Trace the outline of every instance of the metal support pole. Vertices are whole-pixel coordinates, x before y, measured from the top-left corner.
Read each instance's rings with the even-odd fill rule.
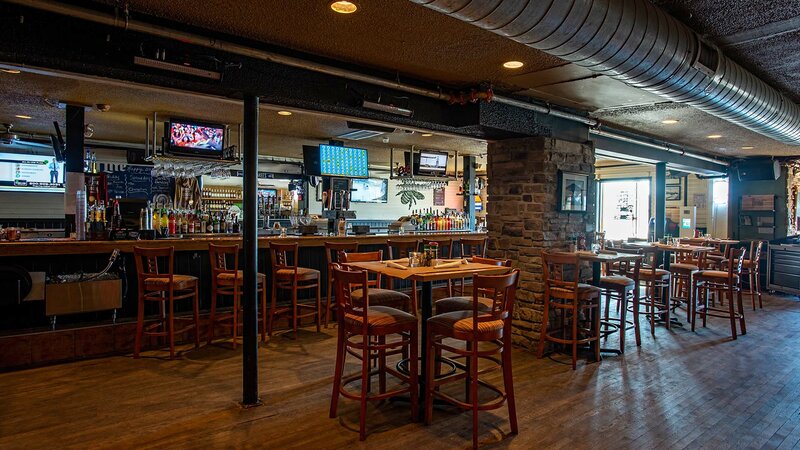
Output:
[[[475,221],[476,223],[475,198],[474,194],[476,173],[475,164],[476,160],[475,156],[463,156],[464,200],[464,210],[469,220],[470,228],[471,231],[476,230]]]
[[[243,393],[242,406],[247,407],[257,406],[261,404],[258,394],[258,329],[257,274],[258,270],[257,211],[258,142],[259,128],[259,96],[246,94],[244,100],[244,116],[243,189],[243,251],[244,255],[242,304],[243,308]]]
[[[665,198],[666,194],[666,162],[660,162],[655,165],[655,187],[654,191],[655,199],[655,208],[654,215],[655,219],[654,230],[656,240],[663,238],[665,234],[666,218],[666,202]]]
[[[84,188],[84,169],[83,165],[84,155],[84,128],[85,110],[83,106],[66,105],[66,134],[65,171],[56,175],[60,178],[64,175],[65,191],[64,201],[65,207],[65,231],[69,233],[75,231],[76,199],[76,193]]]

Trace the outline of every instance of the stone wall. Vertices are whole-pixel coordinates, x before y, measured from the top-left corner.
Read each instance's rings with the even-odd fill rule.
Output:
[[[544,290],[541,251],[556,248],[566,248],[572,237],[579,233],[589,234],[594,231],[595,215],[594,149],[591,142],[583,144],[543,137],[498,141],[488,145],[488,190],[487,209],[489,242],[488,257],[512,259],[521,271],[521,276],[514,316],[513,343],[533,350],[538,343],[541,326]],[[587,213],[562,213],[557,211],[558,170],[590,174]]]

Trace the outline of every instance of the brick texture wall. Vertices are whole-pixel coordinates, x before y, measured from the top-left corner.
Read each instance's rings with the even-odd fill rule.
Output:
[[[498,141],[488,145],[488,191],[487,208],[489,244],[488,257],[510,258],[521,271],[521,276],[514,316],[513,342],[517,345],[534,350],[538,343],[541,326],[544,289],[541,250],[566,248],[571,238],[579,233],[589,234],[594,231],[595,216],[594,149],[591,142],[583,144],[543,137]],[[557,211],[558,170],[589,174],[590,184],[586,213],[562,213]]]

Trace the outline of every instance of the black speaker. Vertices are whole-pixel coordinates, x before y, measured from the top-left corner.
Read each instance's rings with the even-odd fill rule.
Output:
[[[769,180],[773,181],[779,178],[781,171],[779,161],[768,159],[761,159],[757,160],[749,160],[739,163],[737,169],[739,181],[764,181]]]

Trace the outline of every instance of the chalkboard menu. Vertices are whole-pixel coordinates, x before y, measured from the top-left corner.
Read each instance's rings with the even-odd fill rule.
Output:
[[[114,198],[118,196],[122,198],[143,199],[147,199],[152,200],[155,195],[163,194],[167,195],[172,199],[174,195],[174,183],[172,178],[166,177],[161,177],[153,178],[151,174],[152,166],[136,166],[130,165],[123,170],[107,173],[108,193],[109,198]]]

